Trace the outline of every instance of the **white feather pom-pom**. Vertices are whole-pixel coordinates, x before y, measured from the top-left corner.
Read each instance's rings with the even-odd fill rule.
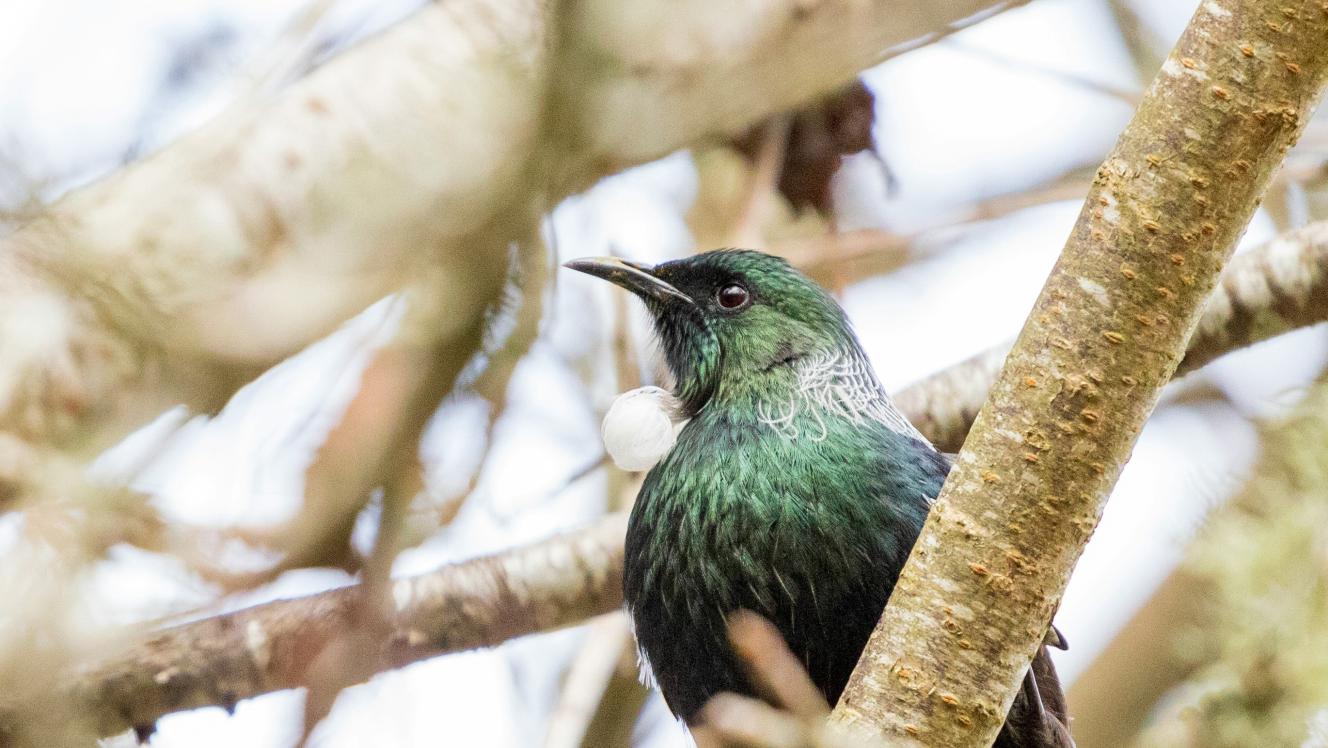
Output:
[[[651,468],[663,458],[675,443],[677,433],[685,422],[680,415],[680,403],[671,393],[659,387],[647,386],[625,392],[616,398],[603,419],[601,432],[606,450],[619,468],[629,471],[645,471]]]

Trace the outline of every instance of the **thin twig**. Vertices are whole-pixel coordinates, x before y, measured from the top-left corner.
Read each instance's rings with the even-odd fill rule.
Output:
[[[945,41],[944,46],[974,57],[1021,72],[1047,77],[1057,81],[1116,99],[1132,107],[1137,106],[1142,94],[1137,91],[1123,88],[1098,80],[1067,71],[1055,69],[1010,56],[999,51],[964,43],[953,39]]]
[[[1029,4],[1030,0],[1008,0],[989,7],[968,17],[954,22],[939,30],[931,32],[886,49],[877,60],[877,64],[940,41],[1002,13]]]
[[[757,155],[741,205],[740,210],[731,231],[731,239],[728,243],[734,246],[760,246],[764,244],[764,227],[769,215],[783,163],[791,124],[791,116],[787,113],[771,117],[766,123],[761,133]]]

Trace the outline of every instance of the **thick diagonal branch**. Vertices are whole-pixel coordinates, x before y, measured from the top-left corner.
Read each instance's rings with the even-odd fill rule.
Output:
[[[1232,259],[1209,301],[1174,376],[1196,370],[1223,354],[1304,327],[1328,321],[1328,220],[1289,232]],[[958,452],[1011,346],[1002,344],[906,388],[895,395],[896,404],[940,450]]]
[[[1283,156],[1300,134],[1328,76],[1328,15],[1318,0],[1208,0],[1201,5],[1095,180],[1075,227],[983,407],[835,712],[835,717],[908,745],[991,746],[1109,494],[1166,382],[1176,370],[1219,274]]]

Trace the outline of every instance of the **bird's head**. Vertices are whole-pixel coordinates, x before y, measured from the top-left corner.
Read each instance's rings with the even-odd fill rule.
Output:
[[[566,262],[566,267],[600,277],[632,291],[644,301],[654,321],[666,362],[676,380],[677,394],[688,414],[693,414],[715,395],[759,386],[804,357],[851,348],[857,354],[858,345],[842,308],[824,290],[781,258],[751,250],[716,250],[652,266],[610,257],[586,258]]]

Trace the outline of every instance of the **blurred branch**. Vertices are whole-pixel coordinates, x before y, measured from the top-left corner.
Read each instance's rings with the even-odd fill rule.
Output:
[[[1223,277],[1191,339],[1181,370],[1188,371],[1203,366],[1226,351],[1251,345],[1284,332],[1328,320],[1328,221],[1320,221],[1276,238],[1256,250],[1237,256]]]
[[[1160,41],[1139,15],[1129,0],[1108,0],[1108,4],[1115,19],[1123,41],[1134,63],[1138,79],[1142,81],[1150,80],[1160,68],[1165,59],[1166,49],[1165,43]]]
[[[782,242],[771,249],[823,284],[836,279],[850,283],[899,268],[923,252],[929,238],[943,231],[962,232],[969,224],[1001,218],[1031,207],[1067,200],[1082,199],[1091,184],[1091,176],[1074,170],[1042,186],[1029,190],[999,195],[962,207],[942,224],[908,234],[901,234],[879,229],[866,229]]]
[[[730,133],[840,85],[892,46],[1008,4],[991,0],[914,0],[845,4],[786,0],[749,6],[737,13],[697,0],[623,4],[607,0],[569,5],[521,0],[481,0],[465,4],[429,4],[400,24],[358,45],[271,97],[241,102],[191,135],[100,182],[66,195],[43,216],[0,242],[0,428],[26,439],[96,452],[166,405],[182,399],[197,407],[215,407],[255,373],[331,331],[342,320],[404,284],[426,263],[440,271],[452,313],[441,322],[438,338],[460,343],[492,300],[504,255],[473,250],[463,239],[523,200],[530,153],[554,149],[569,159],[551,178],[553,200],[625,167],[653,159],[711,134]],[[39,345],[25,338],[31,319],[51,320]],[[150,393],[151,406],[126,410],[124,400]]]
[[[636,651],[628,619],[624,611],[617,611],[590,623],[587,629],[585,641],[568,671],[558,703],[551,716],[543,745],[547,748],[628,748],[635,722],[648,694],[638,677]]]
[[[289,569],[327,564],[355,571],[362,564],[349,543],[356,517],[375,489],[384,487],[382,521],[395,524],[420,484],[417,459],[418,444],[431,417],[451,390],[458,374],[480,347],[483,319],[475,318],[470,329],[439,338],[434,331],[449,324],[441,322],[452,309],[439,289],[441,282],[429,273],[402,293],[405,314],[391,340],[375,352],[360,378],[360,386],[305,473],[304,503],[299,513],[281,528],[237,533],[281,555],[272,567],[250,574],[232,574],[221,569],[201,568],[203,575],[234,588],[256,586]],[[381,580],[387,578],[382,559],[367,576]],[[380,540],[396,533],[393,527],[380,527]],[[506,247],[507,242],[497,237],[487,238]]]
[[[353,586],[299,598],[282,600],[171,628],[80,671],[62,692],[79,706],[76,710],[101,736],[133,728],[145,733],[166,713],[213,705],[232,708],[238,700],[277,690],[310,685],[310,664],[344,629],[353,628],[363,589]],[[391,636],[365,643],[372,672],[395,668],[427,657],[497,644],[514,637],[574,624],[621,605],[622,540],[626,523],[625,514],[610,515],[591,527],[495,555],[444,567],[423,575],[396,580],[392,585]],[[5,702],[0,727],[15,738],[40,724],[43,714],[23,710],[23,705]]]
[[[1033,0],[1004,0],[991,4],[986,8],[961,19],[948,23],[944,27],[899,44],[889,49],[878,58],[877,63],[944,40],[993,16],[1028,4]]]
[[[1207,305],[1174,376],[1180,376],[1205,365],[1221,355],[1305,326],[1328,321],[1328,221],[1308,225],[1234,257],[1225,270]],[[895,397],[897,406],[942,450],[958,451],[1006,356],[1008,344],[987,351],[902,390]]]
[[[1198,669],[1137,743],[1144,746],[1232,748],[1255,745],[1320,746],[1328,728],[1328,561],[1328,423],[1328,378],[1321,377],[1287,419],[1263,429],[1262,455],[1243,491],[1213,514],[1192,545],[1184,569],[1198,615],[1172,623],[1164,639],[1174,647],[1183,643],[1189,665]]]
[[[822,718],[800,719],[758,700],[725,692],[714,697],[708,702],[701,715],[702,722],[692,732],[698,748],[886,748],[887,743],[853,733]]]
[[[550,717],[544,744],[545,748],[629,748],[634,727],[648,694],[639,674],[637,649],[625,611],[619,610],[592,623],[580,648],[569,666],[557,705]],[[613,386],[619,391],[627,391],[641,386],[641,375],[631,329],[627,291],[615,289],[611,292],[613,307],[613,334],[611,343],[614,362]],[[629,511],[640,486],[640,476],[608,464],[607,497],[610,511]]]
[[[353,615],[354,624],[325,646],[310,669],[318,676],[311,679],[305,704],[303,745],[343,688],[365,679],[375,671],[374,643],[389,637],[393,626],[389,588],[392,563],[405,544],[407,509],[423,487],[424,476],[418,457],[424,431],[474,350],[479,347],[481,330],[477,329],[465,350],[433,350],[430,331],[448,308],[443,300],[431,295],[429,286],[417,287],[414,300],[395,340],[378,357],[391,350],[390,362],[401,370],[383,394],[362,388],[347,413],[352,415],[367,394],[368,407],[359,409],[358,418],[342,420],[307,473],[307,483],[322,490],[309,494],[295,526],[340,530],[336,535],[316,538],[314,547],[293,546],[293,555],[296,560],[312,555],[351,553],[350,536],[356,515],[377,486],[382,488],[381,509],[373,548],[362,566],[360,608]],[[505,409],[508,385],[513,372],[538,335],[547,271],[546,253],[542,244],[530,240],[522,244],[517,280],[523,291],[509,333],[499,349],[491,354],[474,389],[492,402],[485,437],[491,440],[493,425]],[[403,350],[425,354],[400,357]],[[294,542],[312,540],[297,533]],[[370,418],[370,429],[360,428]]]
[[[1212,0],[1200,6],[1104,163],[1063,250],[972,427],[832,717],[908,745],[989,746],[997,736],[1080,555],[1143,426],[1180,361],[1209,294],[1285,154],[1294,144],[1328,80],[1328,18],[1318,0]],[[927,675],[918,680],[895,677],[904,668]]]
[[[740,205],[740,210],[726,245],[744,247],[764,245],[765,225],[773,206],[776,187],[783,167],[791,126],[791,114],[781,114],[770,118],[759,131],[756,138],[754,163]]]
[[[1010,56],[1001,52],[952,40],[945,46],[958,51],[1013,70],[1042,76],[1056,80],[1065,84],[1116,99],[1132,108],[1138,105],[1142,94],[1137,91],[1118,87],[1111,84],[1066,71],[1033,63]]]
[[[815,686],[801,663],[788,648],[777,628],[761,617],[746,611],[740,611],[729,617],[729,639],[745,667],[750,681],[763,700],[726,693],[717,694],[703,708],[699,724],[691,730],[699,748],[882,748],[883,743],[826,721],[831,709],[822,694]]]

